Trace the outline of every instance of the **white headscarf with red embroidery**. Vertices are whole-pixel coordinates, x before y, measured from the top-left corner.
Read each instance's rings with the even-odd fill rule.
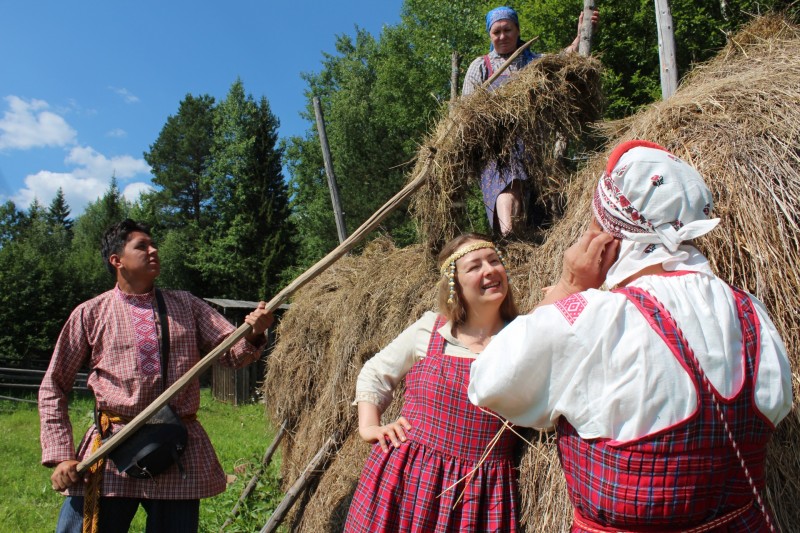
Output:
[[[718,225],[719,218],[709,219],[713,203],[711,194],[702,177],[694,168],[655,143],[639,140],[622,143],[612,153],[605,171],[599,180],[593,202],[594,214],[603,229],[622,240],[619,258],[610,269],[605,282],[611,288],[644,268],[656,264],[661,264],[665,270],[690,270],[711,273],[707,260],[695,247],[683,243],[708,233]]]

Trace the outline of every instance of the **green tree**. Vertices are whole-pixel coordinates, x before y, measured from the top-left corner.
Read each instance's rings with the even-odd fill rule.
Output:
[[[0,206],[0,249],[15,239],[26,225],[26,216],[24,212],[18,210],[14,202],[9,200]]]
[[[16,361],[25,365],[40,364],[47,359],[64,320],[76,302],[75,274],[66,264],[70,243],[70,234],[64,226],[51,224],[47,219],[46,212],[36,200],[31,206],[28,213],[29,223],[9,242],[0,249],[0,356],[7,361]]]
[[[203,230],[203,246],[197,249],[193,266],[202,272],[206,292],[213,295],[249,299],[263,298],[275,291],[280,282],[280,273],[293,261],[292,228],[288,219],[288,192],[281,170],[282,151],[277,145],[278,122],[264,97],[257,104],[251,95],[246,96],[242,80],[236,80],[232,85],[226,98],[216,107],[214,123],[214,142],[212,151],[210,208],[214,211],[213,223]]]
[[[178,113],[168,118],[157,139],[144,154],[144,158],[152,168],[153,180],[156,190],[149,199],[156,206],[163,226],[168,228],[179,227],[191,222],[202,228],[208,223],[206,207],[210,197],[211,184],[208,170],[211,160],[214,132],[213,120],[214,112],[214,98],[208,95],[194,96],[188,94],[180,103]]]
[[[79,273],[69,282],[75,286],[76,293],[80,295],[79,302],[92,297],[114,286],[114,277],[109,274],[102,259],[100,251],[101,237],[109,226],[129,216],[131,205],[120,193],[116,178],[112,177],[108,188],[102,197],[88,205],[82,215],[76,219],[73,229],[73,237],[69,255],[66,260],[69,268],[72,272]]]
[[[324,172],[312,103],[313,96],[319,97],[324,111],[327,133],[347,226],[351,230],[360,225],[378,208],[402,188],[413,157],[432,120],[436,118],[449,95],[450,50],[441,46],[443,61],[431,60],[433,47],[417,45],[411,38],[414,31],[424,32],[416,25],[413,30],[405,27],[385,28],[380,41],[358,28],[354,37],[343,35],[337,37],[336,54],[324,54],[323,69],[320,73],[304,75],[308,84],[306,116],[311,125],[305,136],[289,139],[286,152],[291,178],[293,212],[302,238],[300,245],[300,266],[309,266],[338,244],[328,187]],[[414,228],[402,209],[384,222],[383,230],[391,233],[401,245],[415,240]],[[434,71],[424,67],[440,63],[447,66]],[[439,28],[444,34],[446,26],[443,21]]]
[[[73,222],[69,217],[70,213],[70,209],[67,203],[63,192],[63,188],[59,187],[56,195],[49,206],[46,217],[49,223],[54,226],[60,226],[64,228],[69,232],[72,228]]]

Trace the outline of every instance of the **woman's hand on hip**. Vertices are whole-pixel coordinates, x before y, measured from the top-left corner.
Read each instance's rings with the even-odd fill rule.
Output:
[[[410,430],[411,426],[405,417],[401,416],[394,422],[384,425],[372,425],[359,427],[359,433],[362,439],[371,443],[379,443],[384,453],[388,453],[390,444],[397,449],[402,443],[407,441],[406,431]]]

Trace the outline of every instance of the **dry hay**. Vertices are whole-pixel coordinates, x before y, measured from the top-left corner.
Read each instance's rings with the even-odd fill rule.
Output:
[[[351,405],[357,375],[364,362],[424,312],[433,307],[435,278],[431,261],[419,245],[397,250],[389,240],[381,238],[369,244],[361,256],[345,256],[304,288],[293,301],[291,310],[285,314],[278,328],[279,341],[269,358],[264,390],[266,403],[272,419],[278,421],[289,419],[291,429],[283,447],[282,474],[288,485],[292,483],[329,436],[339,429],[348,436],[356,425],[356,411]]]
[[[543,210],[557,217],[567,175],[559,157],[553,157],[557,140],[575,140],[581,136],[586,124],[599,118],[601,101],[600,88],[600,65],[596,60],[584,58],[575,54],[545,56],[524,68],[507,83],[493,91],[480,90],[460,100],[452,109],[449,117],[441,120],[421,154],[431,153],[433,158],[433,175],[412,200],[411,211],[419,226],[423,241],[432,249],[438,249],[445,242],[460,233],[465,224],[464,200],[470,188],[477,187],[479,173],[489,160],[495,160],[500,168],[508,166],[512,155],[519,143],[525,147],[524,166],[529,177],[527,184],[534,192]],[[417,174],[428,159],[422,155],[412,176]]]
[[[696,166],[706,178],[716,198],[716,214],[723,219],[719,228],[698,242],[721,277],[756,294],[768,307],[788,347],[793,371],[795,409],[779,428],[770,447],[767,496],[784,531],[790,531],[800,523],[800,454],[796,445],[800,440],[800,337],[800,280],[797,274],[800,195],[800,28],[773,17],[759,19],[735,37],[714,61],[697,68],[671,99],[654,105],[626,121],[609,125],[604,129],[610,140],[607,150],[594,156],[583,170],[564,185],[570,204],[562,219],[548,231],[543,246],[512,242],[508,247],[515,289],[524,288],[523,310],[539,299],[540,288],[557,279],[562,253],[588,223],[591,193],[613,145],[633,137],[656,141]],[[355,435],[355,409],[349,406],[357,373],[363,362],[433,304],[434,270],[427,247],[415,246],[400,251],[382,239],[368,247],[362,257],[346,257],[299,293],[279,329],[280,340],[269,369],[265,389],[275,422],[289,415],[298,423],[284,454],[283,473],[290,484],[333,430],[343,430],[348,437],[317,487],[294,517],[293,527],[305,531],[339,531],[368,447]],[[520,467],[523,523],[529,531],[567,531],[572,516],[551,435],[542,435],[524,453]],[[422,221],[423,227],[438,227],[436,241],[455,229]],[[401,401],[395,401],[386,417],[396,416]],[[430,188],[420,194],[437,194]]]

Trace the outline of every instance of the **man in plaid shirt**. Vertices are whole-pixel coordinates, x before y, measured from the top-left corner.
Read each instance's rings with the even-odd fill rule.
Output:
[[[57,531],[81,531],[84,514],[84,502],[97,498],[84,497],[87,479],[78,474],[76,467],[90,452],[98,430],[94,425],[87,430],[76,452],[68,412],[68,399],[78,370],[86,364],[90,369],[87,385],[95,396],[98,410],[121,422],[110,425],[113,433],[145,408],[170,384],[176,381],[235,329],[228,321],[203,301],[184,291],[162,290],[168,313],[169,345],[167,383],[161,383],[160,329],[154,283],[160,271],[158,252],[150,236],[148,227],[128,219],[109,228],[102,240],[102,255],[110,272],[116,276],[117,283],[114,288],[78,306],[71,314],[60,335],[39,392],[42,456],[42,464],[54,468],[51,480],[53,489],[64,493],[67,497],[60,514]],[[140,504],[147,510],[147,531],[194,532],[198,527],[200,498],[210,497],[224,491],[226,478],[207,435],[196,418],[199,402],[199,383],[196,379],[169,403],[187,427],[189,438],[180,462],[184,473],[175,465],[153,479],[138,479],[119,473],[110,459],[102,467],[99,503],[99,523],[95,512],[94,524],[101,531],[126,531]],[[264,333],[274,320],[262,301],[245,319],[253,330],[219,359],[222,364],[234,367],[244,366],[256,360],[266,342]]]

